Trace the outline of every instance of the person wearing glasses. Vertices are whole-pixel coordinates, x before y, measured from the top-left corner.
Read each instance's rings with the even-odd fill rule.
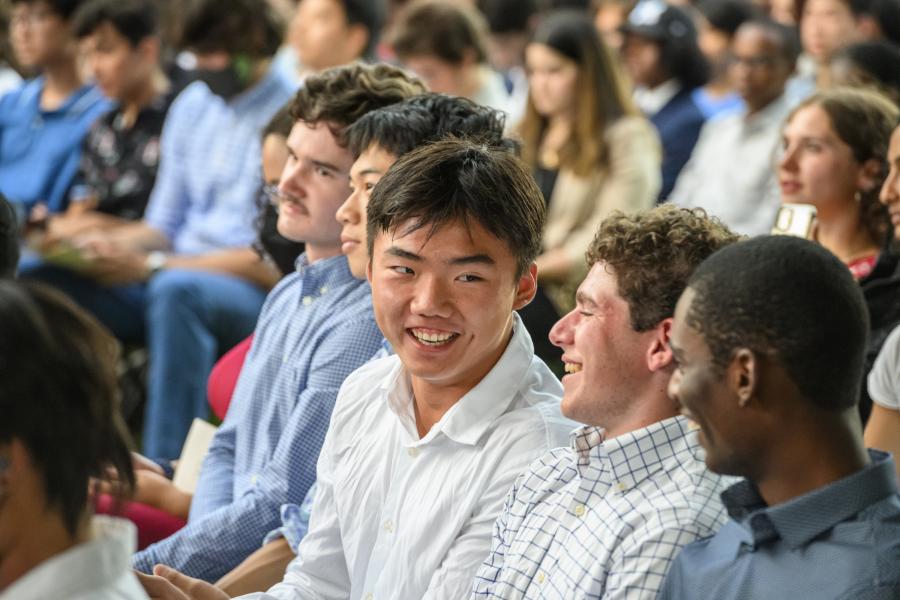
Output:
[[[746,107],[740,112],[707,122],[690,159],[678,179],[669,201],[684,207],[701,207],[718,217],[736,232],[748,235],[767,233],[773,225],[780,203],[777,179],[773,166],[783,123],[791,108],[784,94],[785,86],[793,72],[799,48],[795,33],[786,26],[767,20],[754,20],[746,23],[737,30],[732,48],[731,78]]]

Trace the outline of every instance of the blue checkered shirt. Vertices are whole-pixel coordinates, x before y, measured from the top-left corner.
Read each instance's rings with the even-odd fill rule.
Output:
[[[654,599],[679,548],[718,529],[726,515],[718,496],[727,482],[706,469],[696,434],[690,431],[685,417],[675,417],[605,441],[600,427],[583,427],[572,433],[571,448],[558,448],[536,462],[516,482],[494,527],[492,550],[475,577],[473,598],[636,599]]]
[[[781,504],[768,507],[756,487],[745,479],[723,493],[722,498],[732,519],[713,537],[691,544],[678,557],[671,569],[660,597],[665,600],[744,600],[767,599],[816,600],[895,600],[900,598],[900,505],[894,463],[886,453],[870,450],[871,464],[861,471]]]
[[[176,254],[200,254],[224,248],[250,246],[256,236],[254,224],[258,210],[255,201],[262,183],[260,170],[261,132],[270,119],[291,97],[293,88],[271,70],[258,84],[228,102],[216,95],[202,82],[194,82],[179,94],[170,107],[161,136],[160,162],[156,180],[146,209],[145,222],[164,233]]]
[[[381,346],[383,338],[375,323],[368,283],[352,278],[345,256],[338,256],[308,264],[305,255],[300,255],[297,272],[285,277],[267,298],[258,321],[252,345],[238,379],[226,419],[215,436],[204,463],[186,528],[134,556],[134,567],[148,573],[155,563],[167,564],[191,576],[214,581],[236,566],[260,546],[266,534],[280,525],[279,507],[285,503],[301,503],[315,479],[317,458],[326,433],[339,388],[348,375],[371,358]]]

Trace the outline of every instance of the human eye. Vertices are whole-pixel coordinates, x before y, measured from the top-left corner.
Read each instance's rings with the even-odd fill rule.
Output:
[[[403,275],[410,275],[414,274],[413,270],[406,266],[396,265],[389,268],[396,273]]]
[[[316,166],[315,169],[316,174],[320,176],[329,178],[333,176],[332,172],[328,168],[321,166]]]
[[[458,277],[458,281],[459,280],[467,283],[472,282],[484,281],[482,277],[472,274],[463,274]]]

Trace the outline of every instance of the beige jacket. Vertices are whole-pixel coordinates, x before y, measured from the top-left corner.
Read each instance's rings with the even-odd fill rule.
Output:
[[[587,177],[580,177],[567,170],[561,170],[552,193],[543,238],[543,250],[547,251],[564,248],[573,266],[569,278],[563,283],[541,282],[544,288],[562,314],[574,307],[574,292],[587,273],[585,254],[602,220],[615,210],[631,213],[653,207],[661,185],[661,145],[652,124],[643,117],[624,117],[609,127],[606,134],[609,151],[608,165]]]

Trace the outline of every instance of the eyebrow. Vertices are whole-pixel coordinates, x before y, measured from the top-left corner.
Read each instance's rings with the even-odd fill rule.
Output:
[[[593,307],[597,307],[597,303],[585,293],[580,290],[576,292],[576,303]]]
[[[310,159],[310,163],[315,166],[325,168],[339,173],[344,171],[337,166],[330,163],[314,159]]]
[[[474,264],[495,265],[496,261],[487,254],[475,254],[466,256],[456,257],[445,262],[450,265],[457,266]],[[396,246],[392,246],[385,250],[385,254],[412,261],[420,262],[424,259],[421,256],[403,249]]]

